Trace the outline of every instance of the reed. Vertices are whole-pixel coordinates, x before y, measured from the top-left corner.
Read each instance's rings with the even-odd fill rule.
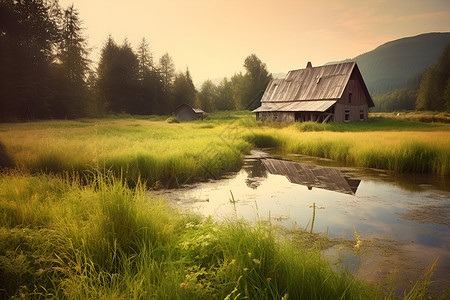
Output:
[[[302,132],[298,131],[297,125],[282,129],[268,129],[256,131],[247,140],[257,146],[268,145],[278,147],[283,153],[295,153],[332,159],[343,162],[350,166],[357,166],[390,170],[401,172],[412,172],[429,173],[439,175],[450,175],[450,133],[446,131],[380,131],[358,132],[334,132],[330,131],[308,132]]]

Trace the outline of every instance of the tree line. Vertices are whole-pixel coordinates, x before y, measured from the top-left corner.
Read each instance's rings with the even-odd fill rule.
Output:
[[[370,110],[376,112],[388,112],[406,110],[412,110],[445,111],[450,112],[450,43],[444,49],[436,64],[423,72],[416,75],[408,82],[407,86],[401,89],[397,89],[391,92],[379,95],[373,95],[375,107]]]
[[[117,44],[112,36],[107,37],[101,50],[100,59],[95,67],[89,59],[89,47],[83,34],[82,21],[76,8],[72,5],[65,9],[61,8],[57,0],[0,0],[0,84],[0,120],[6,121],[54,118],[100,117],[110,113],[146,114],[170,114],[178,105],[185,103],[199,107],[206,111],[244,109],[255,109],[265,89],[272,77],[264,63],[254,54],[248,56],[244,61],[245,73],[238,73],[216,85],[209,80],[205,81],[198,91],[194,85],[189,69],[176,73],[174,61],[167,52],[156,61],[150,50],[149,44],[144,37],[135,50],[127,40]]]
[[[436,65],[428,69],[425,73],[420,85],[417,98],[416,105],[416,110],[422,110],[445,111],[450,112],[450,43],[445,48]]]

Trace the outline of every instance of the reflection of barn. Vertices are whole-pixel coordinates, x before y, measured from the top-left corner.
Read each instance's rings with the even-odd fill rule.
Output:
[[[190,121],[194,120],[203,119],[203,117],[204,111],[200,109],[187,104],[180,104],[175,110],[175,114],[179,120],[184,121]]]
[[[261,100],[261,106],[254,110],[257,119],[265,120],[292,121],[312,121],[325,123],[329,121],[340,122],[361,121],[368,118],[368,109],[374,105],[360,72],[355,62],[347,62],[338,64],[312,67],[310,62],[305,69],[294,70],[289,72],[284,79],[274,79],[269,83]]]
[[[274,159],[262,159],[262,163],[271,174],[282,175],[287,177],[290,182],[307,186],[309,190],[314,187],[347,194],[354,195],[359,185],[360,181],[359,179],[353,179],[346,176],[337,168],[324,167],[300,163],[286,160]]]

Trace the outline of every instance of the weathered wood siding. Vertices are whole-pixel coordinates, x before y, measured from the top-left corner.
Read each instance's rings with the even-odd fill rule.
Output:
[[[368,118],[368,100],[361,84],[360,80],[358,80],[356,72],[353,72],[341,97],[335,106],[335,111],[334,122],[349,122],[362,121]],[[348,115],[346,120],[346,114]]]
[[[295,120],[295,113],[293,112],[261,112],[259,116],[260,120],[265,121],[271,121],[290,122],[294,122]]]
[[[199,118],[195,112],[190,107],[186,106],[181,106],[178,110],[177,108],[176,114],[179,120],[184,121],[191,121],[199,119]]]

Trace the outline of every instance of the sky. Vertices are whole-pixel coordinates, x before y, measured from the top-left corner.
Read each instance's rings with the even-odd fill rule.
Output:
[[[174,61],[177,71],[184,72],[188,67],[195,84],[206,80],[232,76],[238,72],[245,72],[243,65],[245,58],[251,54],[256,54],[271,73],[286,72],[293,69],[304,68],[309,60],[315,66],[356,56],[372,50],[382,44],[395,39],[431,32],[450,32],[450,0],[318,0],[312,1],[292,0],[114,0],[59,0],[60,5],[65,8],[72,4],[79,12],[83,23],[84,33],[91,51],[91,59],[97,63],[104,43],[109,35],[120,45],[126,37],[135,50],[145,36],[156,63],[164,53],[168,53]]]

